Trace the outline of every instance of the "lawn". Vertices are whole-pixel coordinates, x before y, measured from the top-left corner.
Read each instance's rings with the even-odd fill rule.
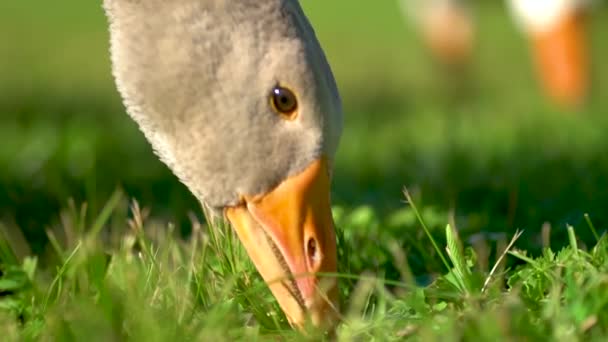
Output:
[[[303,1],[336,76],[345,106],[345,128],[335,166],[332,195],[339,236],[343,322],[336,333],[339,340],[545,340],[605,340],[608,336],[608,243],[605,234],[608,223],[608,138],[607,98],[603,96],[608,88],[608,46],[605,39],[606,6],[599,6],[592,17],[593,94],[586,108],[575,112],[556,109],[542,98],[530,64],[526,42],[500,3],[479,2],[476,12],[479,28],[474,59],[464,82],[454,85],[431,60],[393,1]],[[136,126],[127,118],[111,78],[105,18],[98,3],[74,0],[32,5],[29,1],[10,0],[0,5],[0,232],[0,332],[13,340],[153,340],[316,339],[292,331],[231,231],[223,223],[207,223],[198,203],[155,157]]]

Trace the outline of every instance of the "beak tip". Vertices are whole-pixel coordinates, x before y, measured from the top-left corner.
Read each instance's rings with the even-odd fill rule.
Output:
[[[309,299],[305,301],[308,318],[315,328],[327,331],[334,329],[339,322],[339,306],[337,298],[337,281],[330,282],[331,287],[326,287],[327,291],[320,291],[313,299]]]

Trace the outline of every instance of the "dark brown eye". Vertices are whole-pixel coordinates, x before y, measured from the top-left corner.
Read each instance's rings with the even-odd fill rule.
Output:
[[[281,86],[277,86],[272,89],[271,98],[272,104],[275,110],[280,114],[290,116],[294,115],[296,110],[298,106],[297,99],[294,93],[290,90]]]

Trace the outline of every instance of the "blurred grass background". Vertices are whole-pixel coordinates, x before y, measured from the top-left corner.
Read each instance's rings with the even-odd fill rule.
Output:
[[[584,212],[590,214],[596,226],[605,227],[608,222],[608,139],[604,136],[608,128],[606,91],[608,87],[607,42],[608,14],[604,5],[592,14],[590,37],[593,60],[593,93],[587,107],[578,112],[562,112],[543,101],[529,58],[527,43],[512,21],[503,2],[475,1],[475,15],[478,27],[474,61],[463,80],[448,79],[428,56],[411,25],[404,20],[395,1],[311,0],[302,2],[330,61],[344,100],[345,131],[337,158],[333,192],[334,204],[348,208],[367,204],[381,215],[404,206],[403,185],[412,190],[419,205],[454,212],[458,228],[472,232],[511,232],[520,227],[536,235],[545,221],[553,224],[555,244],[566,243],[565,224],[582,225]],[[137,128],[126,115],[111,77],[106,23],[99,1],[66,0],[53,2],[7,0],[0,5],[0,220],[22,228],[37,252],[45,246],[44,228],[59,220],[59,211],[72,197],[77,202],[89,202],[89,209],[96,213],[116,187],[121,187],[155,214],[187,227],[187,212],[201,213],[197,202],[154,155]],[[528,249],[539,245],[536,239],[521,239]],[[584,241],[589,231],[584,228],[579,235]]]

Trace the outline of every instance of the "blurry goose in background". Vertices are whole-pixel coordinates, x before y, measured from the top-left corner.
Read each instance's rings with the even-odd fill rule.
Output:
[[[460,67],[468,64],[472,56],[475,34],[475,25],[468,2],[464,0],[400,0],[401,9],[405,17],[411,20],[415,28],[419,33],[423,42],[429,50],[431,55],[437,62],[450,67]]]
[[[269,286],[292,325],[300,327],[309,319],[318,327],[332,323],[338,294],[336,280],[321,277],[317,272],[337,272],[336,241],[330,207],[330,170],[342,130],[341,103],[334,78],[315,34],[297,0],[247,1],[243,0],[105,0],[104,5],[110,24],[113,73],[128,112],[138,125],[160,158],[205,206],[228,219],[256,267]]]
[[[586,12],[590,6],[591,1],[587,0],[509,0],[510,8],[516,21],[524,31],[529,39],[533,56],[542,85],[548,97],[559,105],[568,108],[577,107],[583,103],[588,93],[590,78],[588,49],[586,37]]]

